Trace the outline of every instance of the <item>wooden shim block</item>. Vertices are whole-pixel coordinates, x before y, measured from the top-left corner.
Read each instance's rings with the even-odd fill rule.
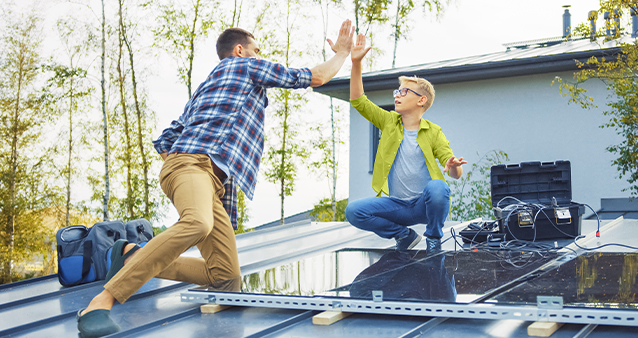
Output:
[[[528,336],[546,337],[550,336],[563,325],[563,323],[547,322],[534,322],[528,326],[527,330]]]
[[[205,304],[200,307],[201,313],[214,313],[225,310],[226,309],[232,307],[229,305],[225,305],[209,304]]]
[[[338,311],[326,311],[313,316],[313,324],[316,325],[331,325],[331,324],[349,316],[352,313],[346,313]]]

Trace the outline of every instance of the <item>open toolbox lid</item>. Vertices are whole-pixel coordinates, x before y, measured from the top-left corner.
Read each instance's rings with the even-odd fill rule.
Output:
[[[499,201],[508,196],[514,197],[524,202],[551,205],[552,201],[552,197],[555,198],[559,206],[569,205],[572,201],[571,170],[571,163],[567,160],[560,160],[553,162],[522,162],[519,164],[496,165],[491,167],[491,189],[492,205],[496,206]],[[501,207],[517,202],[512,199],[506,199],[500,205]]]

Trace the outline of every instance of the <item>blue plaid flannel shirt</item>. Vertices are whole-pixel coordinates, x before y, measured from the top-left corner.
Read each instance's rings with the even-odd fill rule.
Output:
[[[171,123],[153,143],[157,153],[186,153],[216,155],[220,156],[228,168],[228,180],[224,183],[225,192],[222,201],[234,228],[237,229],[236,186],[245,192],[246,196],[252,200],[260,161],[264,146],[264,111],[268,104],[266,89],[270,87],[291,88],[305,88],[310,86],[312,75],[308,68],[301,69],[287,68],[280,64],[256,58],[228,57],[220,62],[197,89],[186,105],[183,114]]]

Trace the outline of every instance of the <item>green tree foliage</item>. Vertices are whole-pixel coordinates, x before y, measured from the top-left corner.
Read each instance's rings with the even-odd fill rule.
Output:
[[[410,28],[410,16],[419,4],[412,0],[396,0],[396,12],[394,16],[394,22],[392,26],[393,31],[392,36],[394,40],[394,44],[392,64],[392,68],[395,68],[396,54],[399,39],[406,38]],[[423,9],[423,12],[434,12],[435,16],[439,16],[444,12],[446,4],[449,4],[450,0],[423,0],[420,4]]]
[[[221,29],[222,31],[228,28],[234,27],[238,27],[241,17],[243,4],[243,0],[231,0],[233,3],[233,7],[231,11],[231,15],[225,16],[227,15],[221,15],[220,17]]]
[[[276,126],[268,135],[269,146],[265,155],[265,176],[268,181],[279,185],[279,193],[281,204],[280,223],[284,225],[284,202],[286,196],[291,196],[294,190],[299,161],[308,157],[309,153],[299,135],[301,127],[299,116],[303,111],[307,100],[305,91],[277,88],[271,90],[269,96],[273,107],[270,111],[272,120],[276,121]],[[272,59],[290,67],[293,61],[300,59],[305,52],[296,48],[299,31],[299,23],[303,21],[302,4],[294,0],[288,0],[280,3],[282,21],[276,25],[279,30],[284,32],[282,40],[272,41],[269,49],[265,49],[265,53]],[[272,12],[280,9],[271,7]]]
[[[151,136],[156,128],[155,112],[148,106],[145,86],[146,62],[150,56],[143,52],[150,51],[150,47],[139,42],[151,35],[150,30],[145,30],[147,17],[146,12],[126,1],[110,2],[111,7],[106,8],[106,13],[112,13],[105,22],[106,42],[104,47],[105,57],[105,95],[106,123],[96,121],[95,114],[90,114],[87,122],[82,125],[84,137],[82,145],[84,149],[80,163],[89,166],[84,172],[88,186],[92,193],[89,201],[79,201],[77,208],[80,214],[95,214],[99,212],[95,202],[102,201],[105,194],[104,177],[109,176],[109,188],[108,211],[115,219],[128,220],[143,217],[152,222],[162,216],[168,201],[159,187],[158,172],[161,166],[161,158],[153,152]],[[79,30],[80,34],[89,34],[86,38],[89,43],[87,53],[92,56],[102,52],[101,39],[92,34],[96,29]],[[107,128],[106,151],[98,149],[104,146],[104,140],[100,135],[105,125]],[[99,170],[106,157],[108,157],[108,176]],[[100,78],[95,70],[87,67],[89,72],[88,79]],[[92,104],[99,100],[93,97]],[[85,10],[91,7],[81,7]]]
[[[239,228],[235,230],[235,234],[239,234],[252,231],[254,229],[246,229],[246,225],[249,220],[249,216],[247,204],[246,200],[246,196],[237,185],[237,226]]]
[[[137,25],[127,23],[125,16],[128,12],[124,5],[124,0],[118,0],[119,9],[118,14],[118,79],[120,90],[120,105],[123,117],[127,145],[124,149],[124,157],[127,173],[127,196],[124,200],[124,205],[128,213],[125,219],[144,218],[151,220],[155,219],[162,214],[160,209],[166,202],[163,194],[159,188],[159,181],[150,177],[150,170],[154,163],[159,163],[160,159],[157,155],[149,156],[149,149],[153,149],[151,140],[149,136],[152,131],[147,125],[154,125],[154,114],[150,112],[146,104],[142,86],[136,74],[137,69],[136,56],[139,57],[138,51],[133,48],[135,34],[131,32],[137,32]],[[133,100],[132,108],[135,119],[129,121],[126,107],[127,103],[123,95],[124,77],[120,68],[122,60],[122,42],[126,47],[130,80],[129,91]],[[140,194],[140,198],[135,198],[135,193]],[[131,137],[133,132],[135,136]]]
[[[332,202],[330,198],[325,198],[320,200],[318,204],[314,206],[310,213],[311,218],[318,222],[336,222],[334,221],[342,222],[346,221],[345,218],[345,210],[348,202],[348,198],[336,202],[336,213],[333,213]]]
[[[480,158],[477,162],[473,163],[460,179],[456,180],[448,180],[451,192],[451,198],[452,202],[450,210],[450,220],[463,221],[471,220],[481,217],[490,220],[493,216],[492,210],[491,191],[490,170],[493,165],[501,164],[505,161],[509,160],[508,154],[502,151],[492,150],[481,156],[478,154]]]
[[[135,218],[136,211],[134,207],[137,191],[133,190],[133,180],[134,162],[132,157],[133,149],[133,133],[129,113],[126,91],[127,91],[126,82],[126,66],[124,52],[124,35],[123,0],[118,0],[118,27],[117,31],[118,37],[118,45],[117,64],[116,69],[117,73],[116,80],[119,91],[120,103],[119,105],[122,124],[122,136],[123,140],[120,155],[114,158],[122,163],[122,170],[125,170],[126,197],[119,200],[118,209],[123,209],[127,212],[121,213],[131,218]]]
[[[101,0],[102,17],[101,24],[101,84],[101,100],[103,120],[103,135],[104,157],[104,166],[105,164],[104,179],[105,187],[102,195],[103,205],[102,207],[103,211],[103,217],[104,221],[108,221],[110,219],[109,212],[110,187],[109,152],[109,141],[108,118],[106,103],[106,87],[107,85],[105,75],[106,51],[106,27],[105,4],[104,0]]]
[[[320,155],[320,160],[311,162],[310,167],[322,176],[325,174],[330,186],[330,190],[332,210],[333,217],[336,217],[337,211],[336,190],[338,173],[337,150],[337,144],[344,144],[340,137],[340,130],[335,122],[341,122],[336,114],[340,113],[339,106],[335,104],[333,96],[329,98],[330,116],[330,131],[331,135],[330,140],[324,137],[324,133],[320,131],[318,140],[312,141],[312,148],[316,150]],[[338,6],[342,4],[337,0],[315,0],[321,9],[322,20],[323,24],[322,51],[323,62],[327,60],[326,46],[325,42],[328,36],[329,16],[329,9],[331,4]],[[317,130],[322,129],[319,126]]]
[[[178,65],[178,75],[181,81],[187,86],[189,99],[192,95],[192,77],[193,63],[198,43],[205,39],[218,20],[222,16],[219,10],[219,2],[204,0],[192,0],[179,2],[159,0],[152,0],[147,2],[142,6],[158,11],[157,20],[157,25],[153,30],[155,37],[155,45],[163,49],[175,59]]]
[[[573,82],[557,78],[552,83],[558,83],[561,95],[569,97],[569,102],[577,104],[586,109],[597,108],[593,97],[589,96],[586,89],[582,87],[583,83],[592,80],[602,81],[605,85],[609,94],[604,115],[609,117],[609,121],[599,127],[614,129],[622,138],[621,143],[610,145],[605,149],[618,157],[611,162],[618,169],[618,177],[627,179],[629,186],[622,191],[630,191],[632,196],[638,196],[638,48],[638,43],[635,39],[630,42],[623,42],[619,40],[620,54],[599,58],[593,57],[584,63],[576,61],[581,70],[575,73]],[[616,9],[628,17],[629,11],[638,11],[638,0],[606,0],[601,2],[599,13],[609,12],[613,14]],[[616,27],[613,19],[610,23],[597,32],[598,40],[618,39],[623,27]],[[589,36],[589,27],[585,24],[581,24],[575,31],[575,35]],[[616,32],[615,36],[605,37],[607,28]]]
[[[308,166],[311,171],[327,181],[330,195],[331,213],[332,217],[337,217],[338,211],[337,212],[336,190],[338,163],[336,157],[336,149],[337,144],[344,144],[340,137],[341,131],[337,124],[334,123],[334,114],[339,112],[338,106],[331,105],[331,128],[328,130],[321,125],[310,129],[316,136],[310,140],[310,146],[314,153],[309,157]],[[332,131],[328,138],[326,135],[328,131]],[[331,220],[336,222],[336,218]]]
[[[36,255],[49,256],[51,247],[48,240],[53,234],[42,226],[42,217],[47,212],[46,208],[55,198],[55,192],[48,183],[51,173],[48,157],[41,141],[42,130],[52,122],[52,116],[47,108],[40,82],[40,46],[42,42],[41,19],[34,13],[27,15],[5,11],[3,18],[6,25],[3,30],[0,52],[0,242],[0,283],[12,282],[17,276],[16,266],[33,259]]]
[[[361,33],[367,35],[373,24],[381,24],[385,23],[390,19],[387,12],[392,0],[353,0],[355,21],[355,30],[357,35]]]
[[[52,73],[48,81],[48,89],[51,94],[50,105],[58,118],[58,123],[61,127],[58,133],[57,139],[52,148],[52,159],[60,178],[64,181],[60,185],[64,187],[65,193],[65,200],[59,205],[54,206],[60,213],[65,215],[64,221],[57,226],[70,226],[72,219],[72,210],[76,209],[72,201],[72,187],[81,174],[81,154],[83,150],[78,139],[83,137],[83,130],[77,126],[86,123],[86,111],[89,106],[88,100],[92,91],[87,79],[87,72],[81,65],[86,56],[87,44],[82,28],[71,18],[59,19],[56,26],[58,35],[62,44],[59,60],[55,60],[44,68]]]

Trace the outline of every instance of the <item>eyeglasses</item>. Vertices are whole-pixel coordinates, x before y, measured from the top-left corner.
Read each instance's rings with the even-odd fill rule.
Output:
[[[415,94],[420,97],[424,95],[422,95],[408,88],[400,88],[402,89],[397,89],[393,91],[393,97],[395,97],[399,95],[402,97],[405,97],[409,91]]]

